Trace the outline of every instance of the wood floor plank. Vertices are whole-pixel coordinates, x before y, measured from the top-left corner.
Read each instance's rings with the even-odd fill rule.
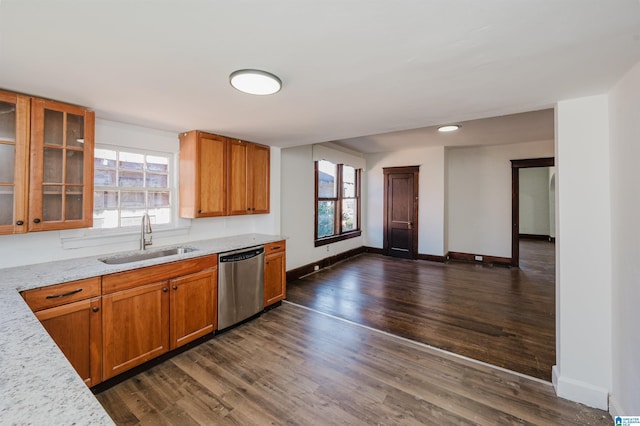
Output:
[[[467,263],[446,264],[390,258],[382,255],[364,254],[288,284],[287,300],[310,308],[475,359],[546,380],[551,381],[551,368],[555,363],[555,245],[545,241],[523,241],[521,243],[521,269],[514,269]]]
[[[420,344],[374,331],[291,304],[287,303],[255,319],[170,359],[96,396],[117,424],[194,424],[249,425],[280,424],[300,425],[331,424],[367,425],[470,424],[490,425],[533,424],[542,425],[553,424],[598,425],[610,424],[611,419],[607,412],[588,408],[556,397],[550,385],[454,356]]]

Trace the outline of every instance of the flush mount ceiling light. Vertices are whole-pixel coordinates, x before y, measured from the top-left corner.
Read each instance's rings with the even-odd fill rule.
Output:
[[[236,89],[245,93],[257,95],[268,95],[276,93],[281,89],[282,83],[278,77],[268,72],[259,70],[249,69],[243,69],[231,73],[229,79],[231,85]]]
[[[438,131],[441,132],[451,132],[457,130],[462,126],[458,125],[446,125],[438,128]]]

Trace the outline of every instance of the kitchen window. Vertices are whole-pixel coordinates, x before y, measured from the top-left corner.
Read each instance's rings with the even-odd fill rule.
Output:
[[[93,227],[97,229],[119,229],[140,226],[142,216],[148,212],[152,225],[171,225],[173,219],[172,206],[173,192],[172,163],[173,155],[169,153],[144,152],[126,148],[110,147],[96,147],[94,155],[94,196]]]
[[[361,170],[344,164],[335,164],[326,160],[315,161],[315,247],[320,246],[350,238],[361,236],[360,223],[360,190]]]

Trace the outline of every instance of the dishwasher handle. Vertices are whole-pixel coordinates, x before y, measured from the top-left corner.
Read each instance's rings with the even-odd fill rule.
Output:
[[[219,263],[236,262],[251,259],[264,253],[264,247],[260,247],[258,248],[254,248],[247,250],[229,253],[227,254],[223,254],[219,256]]]

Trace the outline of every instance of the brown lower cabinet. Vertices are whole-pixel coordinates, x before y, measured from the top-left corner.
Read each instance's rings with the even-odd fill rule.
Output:
[[[102,356],[101,351],[101,315],[100,311],[101,297],[96,297],[35,312],[36,316],[67,358],[87,386],[93,386],[101,382],[101,375],[100,368]]]
[[[157,282],[110,294],[103,296],[103,379],[108,379],[169,351],[169,302],[168,281]]]
[[[102,343],[101,287],[100,277],[86,279],[49,286],[27,291],[21,293],[24,299],[82,379],[89,386],[93,386],[101,382]]]
[[[196,258],[147,267],[25,291],[22,296],[86,384],[92,386],[215,331],[217,327],[217,255],[213,254]],[[265,244],[265,307],[286,298],[286,260],[285,241]]]
[[[264,285],[264,303],[265,307],[282,300],[286,297],[286,248],[285,241],[278,241],[280,242],[270,243],[265,245]]]
[[[103,296],[103,380],[108,379],[198,338],[214,331],[216,327],[217,263],[217,254],[199,258],[149,267],[103,276],[103,292],[114,290]],[[161,276],[166,279],[158,280]]]

